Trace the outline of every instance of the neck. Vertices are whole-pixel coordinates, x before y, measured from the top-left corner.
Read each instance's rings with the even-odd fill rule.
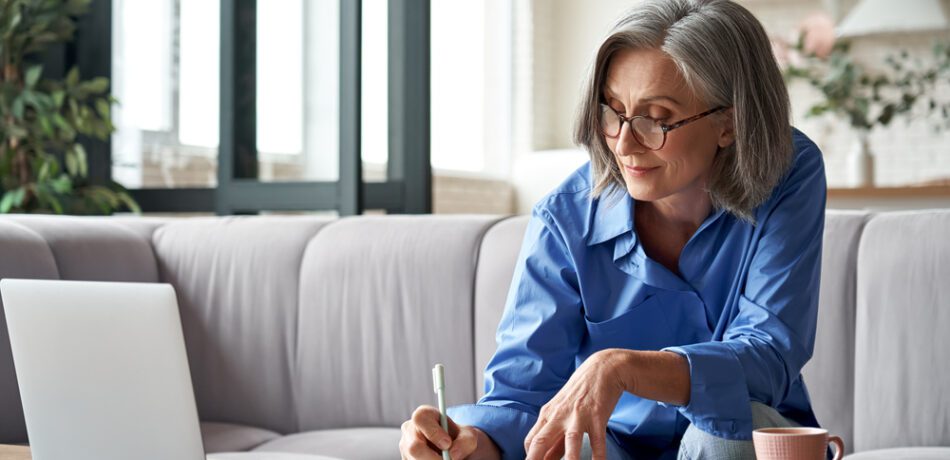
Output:
[[[656,201],[648,202],[638,202],[637,211],[637,217],[647,217],[650,221],[658,223],[665,227],[681,230],[682,232],[690,235],[695,232],[708,216],[712,209],[712,204],[710,196],[703,187],[695,187],[685,190]]]

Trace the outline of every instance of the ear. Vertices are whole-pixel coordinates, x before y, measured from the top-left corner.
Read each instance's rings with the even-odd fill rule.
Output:
[[[735,142],[735,117],[734,108],[730,107],[722,112],[720,116],[721,124],[721,129],[718,140],[718,144],[720,148],[725,148],[731,145]]]

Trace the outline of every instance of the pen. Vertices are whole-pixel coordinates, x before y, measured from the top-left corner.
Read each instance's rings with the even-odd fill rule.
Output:
[[[444,366],[441,364],[436,364],[432,370],[434,390],[437,395],[441,425],[445,432],[449,434],[445,403],[445,389]],[[447,450],[442,450],[442,456],[443,460],[452,460]]]

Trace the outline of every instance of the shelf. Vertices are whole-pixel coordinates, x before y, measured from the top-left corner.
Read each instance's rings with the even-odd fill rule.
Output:
[[[827,194],[828,198],[833,198],[838,199],[842,198],[847,199],[857,198],[862,199],[887,199],[950,198],[950,185],[931,185],[929,186],[882,187],[844,188],[829,188]]]

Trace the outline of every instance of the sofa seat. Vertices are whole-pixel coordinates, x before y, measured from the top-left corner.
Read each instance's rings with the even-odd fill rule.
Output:
[[[844,460],[943,460],[950,459],[950,447],[907,447],[903,448],[895,448],[866,451],[846,456]]]
[[[269,441],[279,438],[280,434],[275,432],[259,428],[235,424],[215,422],[200,422],[201,435],[206,453],[229,452],[241,452],[250,450]]]
[[[364,428],[331,429],[312,431],[288,435],[265,443],[253,449],[253,452],[279,452],[308,454],[348,459],[371,460],[391,460],[400,456],[398,449],[401,432],[399,428],[368,427]]]

